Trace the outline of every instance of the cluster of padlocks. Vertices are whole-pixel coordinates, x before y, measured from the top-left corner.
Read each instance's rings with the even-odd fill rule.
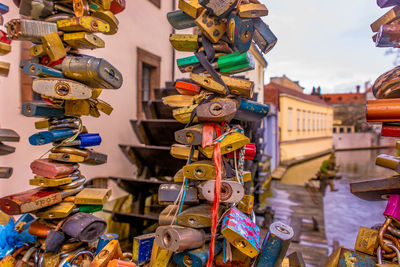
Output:
[[[399,266],[400,262],[399,244],[400,232],[400,177],[398,175],[390,177],[351,183],[350,186],[351,193],[361,199],[369,201],[377,201],[388,200],[387,205],[382,217],[383,224],[371,226],[371,228],[361,227],[358,234],[355,245],[354,250],[341,247],[334,251],[330,257],[326,266]],[[382,123],[381,132],[381,136],[399,138],[400,136],[400,99],[398,79],[400,68],[396,67],[378,77],[372,88],[372,92],[377,99],[367,101],[366,113],[367,121],[375,123]],[[377,20],[371,24],[371,28],[374,33],[373,40],[377,47],[390,47],[394,48],[398,47],[400,39],[397,36],[400,31],[400,26],[398,22],[400,18],[400,1],[396,0],[377,0],[378,6],[382,8],[393,7]],[[400,173],[400,161],[397,156],[382,154],[376,158],[376,165],[393,170]],[[397,264],[389,264],[397,261]]]
[[[42,130],[29,137],[29,143],[34,146],[53,144],[45,155],[29,164],[35,177],[28,182],[37,188],[0,198],[0,210],[9,216],[22,215],[15,221],[11,217],[9,223],[1,229],[2,237],[0,266],[70,266],[75,265],[105,266],[104,262],[112,251],[116,261],[124,257],[113,234],[104,234],[107,226],[106,221],[91,214],[101,210],[111,194],[111,189],[83,188],[87,178],[79,171],[79,164],[98,165],[107,163],[107,155],[90,149],[101,144],[101,136],[96,133],[89,133],[82,121],[81,116],[100,117],[100,111],[108,115],[112,112],[113,108],[99,98],[103,89],[119,89],[123,81],[121,73],[112,65],[104,59],[81,54],[81,50],[101,48],[106,44],[96,33],[111,35],[118,31],[118,21],[115,15],[125,10],[125,0],[73,0],[62,1],[40,0],[21,0],[14,2],[23,18],[13,19],[5,24],[8,39],[33,42],[30,51],[31,59],[21,61],[20,66],[25,74],[33,77],[32,90],[41,96],[42,101],[35,103],[25,103],[21,109],[24,116],[43,118],[35,123],[36,129]],[[90,245],[98,241],[97,250]]]
[[[280,223],[273,223],[263,245],[260,245],[260,232],[254,218],[253,206],[254,198],[244,184],[251,183],[252,178],[250,173],[244,171],[244,160],[253,158],[255,147],[246,136],[242,125],[262,119],[268,113],[268,106],[252,101],[254,83],[237,74],[254,69],[254,59],[249,50],[253,41],[264,54],[270,51],[276,43],[277,39],[260,17],[269,14],[267,8],[257,1],[191,0],[181,0],[178,5],[180,10],[169,12],[167,16],[170,23],[177,31],[196,27],[195,34],[172,34],[169,39],[176,51],[191,52],[195,55],[177,59],[177,64],[181,72],[190,74],[190,79],[176,80],[175,87],[180,94],[163,97],[163,103],[173,108],[173,117],[181,123],[186,125],[184,129],[175,132],[175,143],[171,148],[171,156],[187,160],[187,164],[174,175],[174,183],[165,183],[160,186],[158,192],[158,203],[168,206],[161,212],[150,259],[150,266],[169,266],[175,264],[182,266],[258,266],[279,266],[285,256],[293,231],[290,226]]]
[[[2,143],[4,142],[19,142],[20,138],[18,134],[14,130],[2,128],[0,126],[0,156],[8,155],[15,152],[15,147]],[[6,33],[0,30],[0,55],[5,55],[11,52],[11,40],[7,38]],[[10,178],[14,170],[10,167],[0,167],[0,178],[5,179]],[[0,61],[0,76],[4,76],[7,77],[9,72],[10,64],[11,63]],[[0,25],[4,24],[3,23],[3,15],[9,12],[9,6],[0,3]]]

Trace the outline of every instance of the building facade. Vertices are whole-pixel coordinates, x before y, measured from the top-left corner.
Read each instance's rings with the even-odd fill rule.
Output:
[[[270,83],[265,86],[264,93],[264,103],[272,103],[278,108],[278,131],[279,147],[280,163],[283,164],[322,154],[327,153],[332,149],[332,135],[333,109],[317,96],[304,94],[303,89],[298,82],[291,81],[287,76],[271,78]]]
[[[169,37],[174,31],[167,19],[167,13],[178,8],[178,0],[136,0],[127,2],[126,10],[118,15],[119,25],[119,32],[114,35],[100,35],[106,45],[104,49],[90,50],[80,50],[84,54],[105,58],[123,74],[123,86],[115,92],[103,91],[100,98],[113,106],[114,110],[110,116],[102,114],[100,118],[85,117],[83,121],[88,130],[93,133],[100,133],[103,140],[97,151],[108,154],[108,163],[94,167],[82,165],[80,169],[87,178],[110,176],[132,177],[136,170],[120,150],[118,144],[139,144],[130,125],[130,120],[144,118],[141,104],[143,100],[153,99],[155,89],[164,87],[165,83],[187,75],[181,75],[176,65],[176,58],[182,56],[175,52],[169,41]],[[14,173],[11,179],[0,181],[0,194],[4,195],[20,191],[28,188],[27,180],[33,177],[32,173],[29,167],[30,163],[44,154],[51,146],[33,147],[28,142],[28,137],[37,131],[33,124],[40,118],[28,118],[21,115],[21,107],[24,102],[35,100],[29,84],[19,69],[19,61],[25,57],[28,47],[18,41],[12,41],[12,52],[2,57],[2,61],[12,62],[9,77],[0,77],[0,127],[15,129],[21,137],[21,141],[15,144],[16,152],[6,157],[0,157],[0,166],[9,166],[14,168]],[[250,77],[255,83],[255,91],[263,93],[265,60],[253,47],[251,51],[255,56],[257,73]],[[10,8],[10,12],[4,15],[5,22],[20,16],[17,8],[11,0],[5,2]],[[189,55],[182,52],[183,56]]]

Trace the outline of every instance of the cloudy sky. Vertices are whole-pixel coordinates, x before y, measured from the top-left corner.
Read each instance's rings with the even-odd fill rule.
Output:
[[[385,55],[386,48],[376,48],[371,38],[372,32],[369,25],[391,8],[381,9],[376,5],[376,0],[294,0],[261,0],[269,8],[269,15],[264,19],[278,38],[278,42],[274,49],[265,57],[269,64],[266,73],[266,80],[268,84],[270,76],[280,76],[284,74],[293,80],[298,80],[302,86],[306,88],[305,92],[310,92],[313,85],[321,86],[323,93],[343,92],[354,91],[357,84],[363,85],[367,81],[374,81],[382,73],[393,67],[395,55]]]

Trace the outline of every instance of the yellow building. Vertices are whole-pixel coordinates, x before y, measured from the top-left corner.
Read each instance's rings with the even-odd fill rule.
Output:
[[[292,81],[285,76],[271,78],[271,82],[265,86],[264,95],[264,103],[273,103],[278,107],[279,147],[280,160],[281,164],[289,163],[299,161],[319,155],[327,153],[332,149],[333,108],[329,106],[320,98],[314,95],[308,95],[303,93],[304,89],[296,82]]]

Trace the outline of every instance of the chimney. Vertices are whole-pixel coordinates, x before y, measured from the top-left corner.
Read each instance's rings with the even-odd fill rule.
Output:
[[[315,89],[317,89],[313,86],[311,95],[315,95]]]
[[[318,95],[321,95],[321,87],[319,85],[318,90]]]
[[[358,85],[356,87],[356,92],[357,94],[360,93],[360,89],[361,87],[362,86]]]

